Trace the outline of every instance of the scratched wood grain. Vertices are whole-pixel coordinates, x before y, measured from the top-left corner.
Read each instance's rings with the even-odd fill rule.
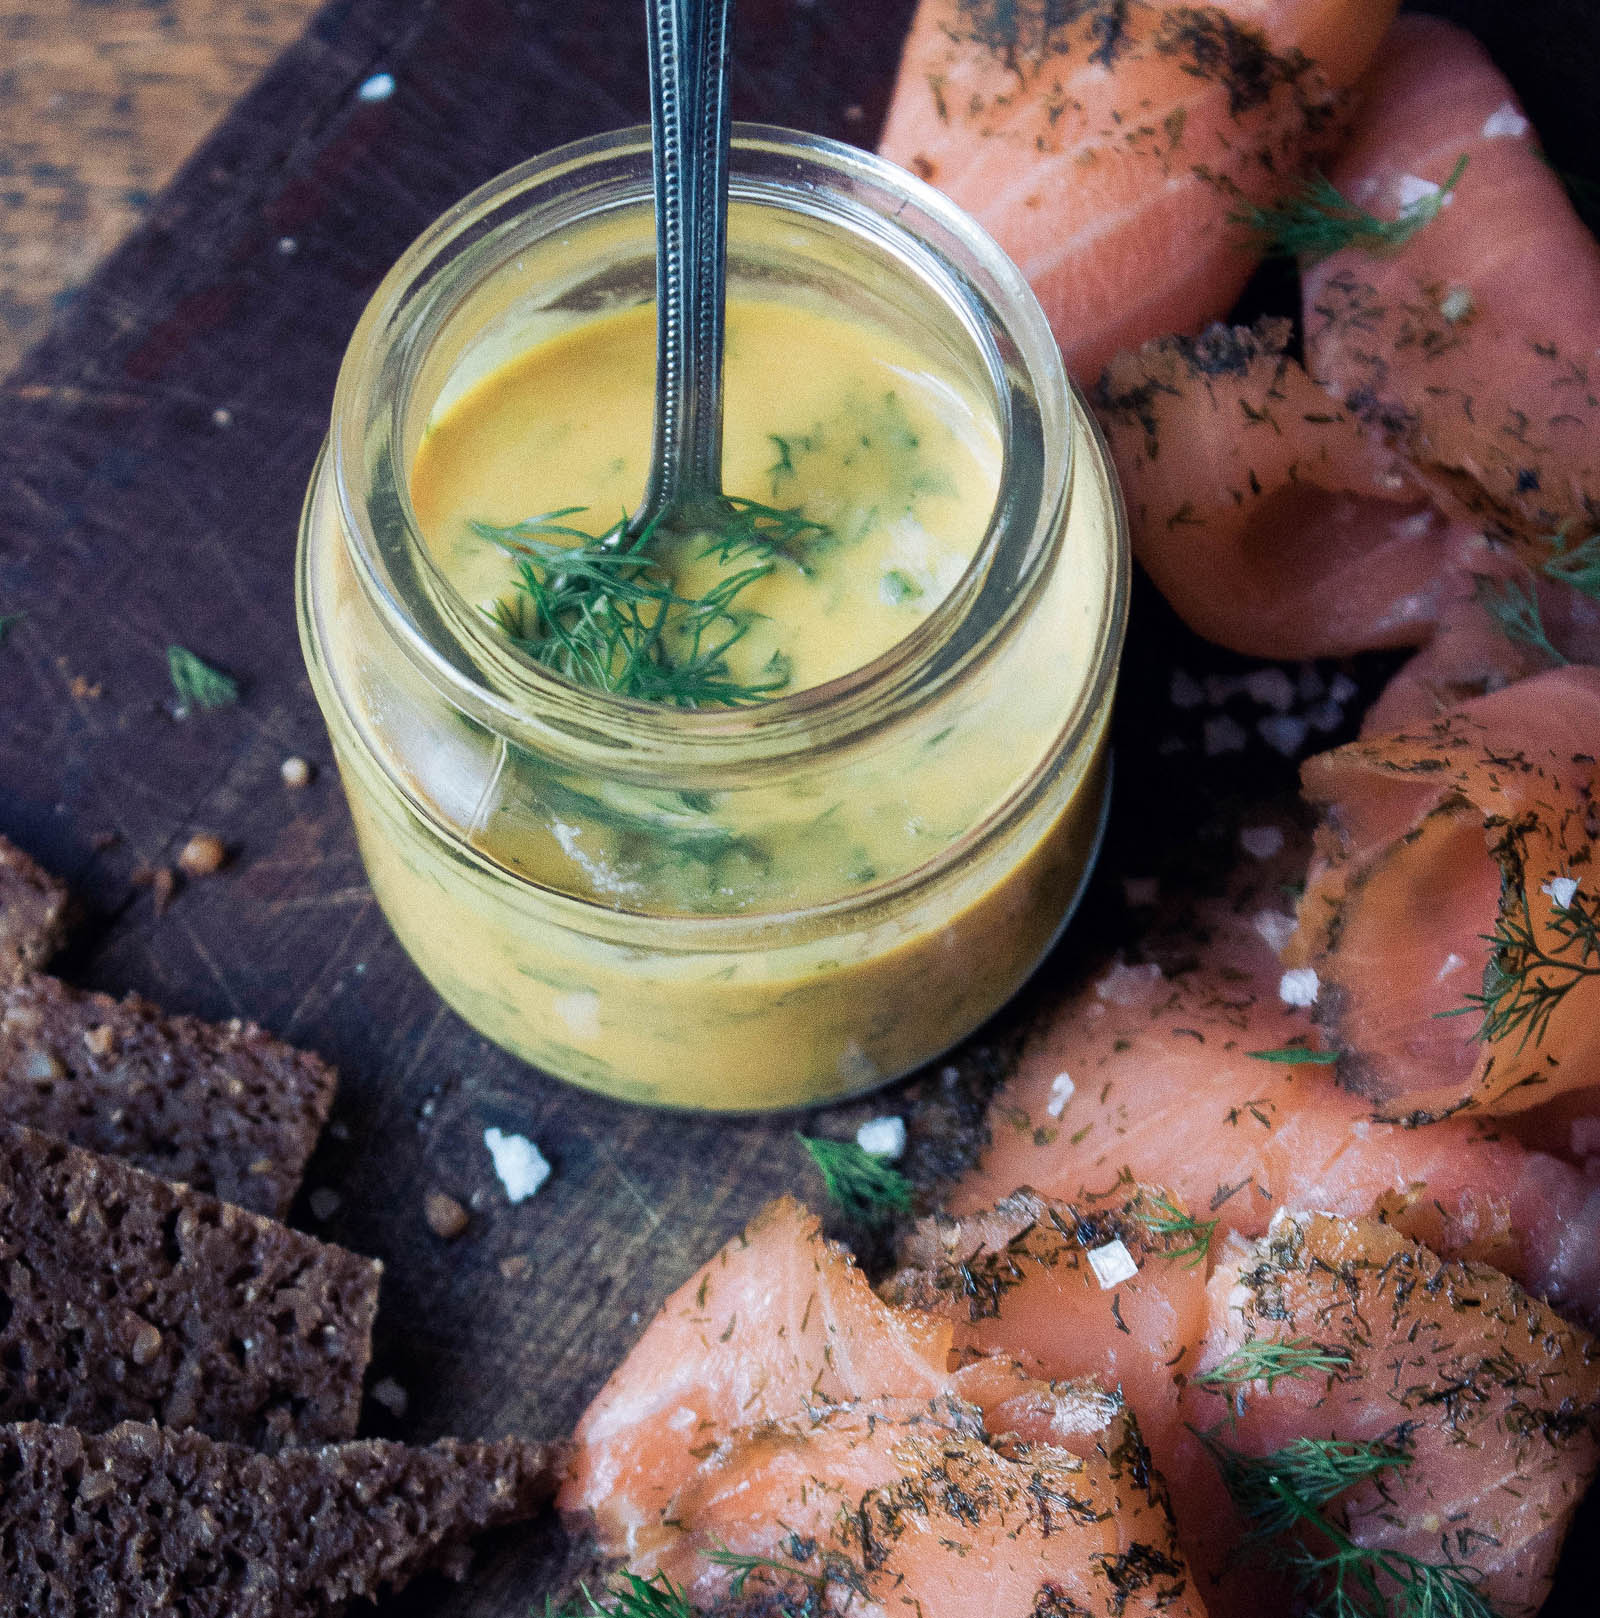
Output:
[[[0,614],[25,613],[0,652],[0,829],[72,879],[89,917],[63,968],[73,978],[209,1016],[248,1015],[334,1059],[343,1076],[334,1122],[307,1181],[341,1200],[320,1222],[302,1197],[300,1221],[385,1260],[375,1373],[407,1391],[403,1416],[370,1402],[367,1430],[411,1436],[564,1433],[661,1297],[776,1190],[816,1191],[793,1146],[794,1119],[719,1121],[645,1113],[572,1092],[493,1050],[440,1005],[389,935],[367,891],[294,637],[291,573],[297,509],[326,422],[336,365],[363,301],[405,242],[461,192],[531,152],[644,115],[642,44],[636,0],[586,0],[580,12],[551,0],[337,0],[228,119],[0,392]],[[1248,665],[1192,641],[1141,591],[1118,721],[1119,807],[1102,872],[1079,923],[1016,1013],[886,1104],[911,1110],[919,1164],[937,1160],[936,1126],[960,1110],[1030,1007],[1127,932],[1118,878],[1175,874],[1228,843],[1244,802],[1277,800],[1292,783],[1291,765],[1264,747],[1208,765],[1194,715],[1167,703],[1172,668],[1230,674]],[[744,0],[736,111],[868,142],[878,126],[910,0]],[[499,1539],[465,1588],[424,1587],[387,1610],[449,1618],[521,1618],[561,1576],[560,1538],[551,1527]],[[163,916],[134,878],[203,828],[223,836],[234,855],[223,874],[188,886]],[[548,1188],[519,1209],[505,1203],[481,1143],[487,1125],[529,1133],[556,1163]],[[240,707],[177,719],[163,654],[178,640],[243,681]],[[1490,18],[1534,108],[1580,86],[1576,65],[1541,81],[1504,18]],[[468,1233],[447,1245],[427,1232],[421,1201],[436,1186],[472,1207]],[[290,753],[319,766],[313,785],[292,793],[278,773]],[[395,76],[392,98],[362,102],[356,89],[380,70]],[[839,1108],[812,1126],[840,1130],[853,1114]],[[1573,1579],[1567,1613],[1592,1610]]]
[[[144,215],[153,200],[212,127],[304,27],[316,0],[0,0],[0,377],[47,327],[53,310],[69,298]]]

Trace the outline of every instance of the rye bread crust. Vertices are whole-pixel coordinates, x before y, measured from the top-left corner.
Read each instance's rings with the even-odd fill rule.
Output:
[[[243,1021],[211,1024],[189,1016],[171,1016],[134,994],[121,999],[75,988],[37,973],[0,988],[0,1115],[89,1149],[120,1157],[166,1179],[181,1181],[252,1211],[280,1217],[287,1212],[332,1104],[337,1078],[331,1066]]]
[[[381,1265],[106,1156],[77,1149],[19,1125],[0,1125],[0,1421],[50,1420],[101,1432],[124,1420],[154,1421],[267,1450],[349,1438],[356,1429]]]

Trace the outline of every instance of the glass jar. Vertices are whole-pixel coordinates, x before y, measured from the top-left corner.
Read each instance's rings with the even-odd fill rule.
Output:
[[[648,131],[623,131],[551,152],[492,181],[441,218],[410,248],[376,293],[351,342],[302,520],[298,576],[301,636],[375,894],[400,940],[442,996],[484,1035],[541,1068],[609,1095],[656,1104],[732,1111],[800,1107],[868,1089],[924,1064],[981,1023],[1015,992],[1064,926],[1092,862],[1106,801],[1106,732],[1126,610],[1129,562],[1120,504],[1105,452],[1026,282],[984,233],[933,189],[873,155],[803,134],[743,125],[735,131],[728,288],[839,315],[914,349],[929,371],[991,408],[1004,450],[999,498],[973,560],[949,596],[891,651],[840,679],[747,707],[685,712],[570,685],[522,655],[440,573],[418,528],[407,481],[423,431],[470,387],[531,347],[655,294]]]

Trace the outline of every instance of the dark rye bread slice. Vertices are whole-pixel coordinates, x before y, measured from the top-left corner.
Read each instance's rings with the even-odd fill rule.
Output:
[[[19,1125],[0,1125],[0,1421],[48,1420],[101,1432],[124,1420],[153,1421],[268,1450],[348,1438],[355,1432],[381,1265],[116,1160],[72,1147]]]
[[[129,1423],[97,1438],[55,1425],[0,1426],[0,1611],[45,1618],[334,1618],[349,1600],[398,1588],[426,1569],[464,1574],[468,1539],[484,1529],[530,1518],[548,1498],[556,1482],[550,1449],[513,1440],[487,1445],[446,1439],[424,1449],[374,1440],[266,1456],[192,1435]]]
[[[122,999],[72,988],[49,976],[36,975],[0,989],[0,1117],[24,1123],[93,1150],[125,1158],[165,1178],[185,1182],[245,1208],[279,1216],[286,1212],[331,1106],[336,1079],[329,1065],[239,1020],[213,1025],[188,1016],[169,1016],[134,994]]]
[[[67,888],[14,845],[0,836],[0,983],[13,982],[40,966],[56,952],[63,940],[68,902]]]

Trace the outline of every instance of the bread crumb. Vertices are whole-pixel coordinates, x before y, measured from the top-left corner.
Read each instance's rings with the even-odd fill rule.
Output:
[[[291,756],[284,759],[280,768],[281,778],[286,787],[297,790],[308,785],[312,778],[312,768],[308,761],[299,756]]]
[[[531,1261],[526,1255],[516,1254],[508,1257],[500,1262],[499,1269],[502,1278],[508,1282],[517,1282],[526,1278],[531,1271]]]
[[[371,1391],[371,1398],[397,1418],[403,1417],[408,1407],[408,1395],[404,1387],[392,1378],[384,1378],[374,1385]]]
[[[133,871],[131,879],[135,886],[151,888],[155,914],[162,916],[170,906],[176,890],[177,878],[173,869],[167,866],[155,867],[140,865]]]
[[[442,1240],[449,1241],[459,1237],[467,1228],[469,1221],[467,1210],[456,1199],[441,1191],[431,1189],[424,1198],[424,1212],[427,1224],[434,1234]]]
[[[201,877],[213,874],[221,868],[227,859],[227,849],[218,837],[209,833],[200,833],[190,837],[177,856],[177,864],[184,873],[193,877]]]

